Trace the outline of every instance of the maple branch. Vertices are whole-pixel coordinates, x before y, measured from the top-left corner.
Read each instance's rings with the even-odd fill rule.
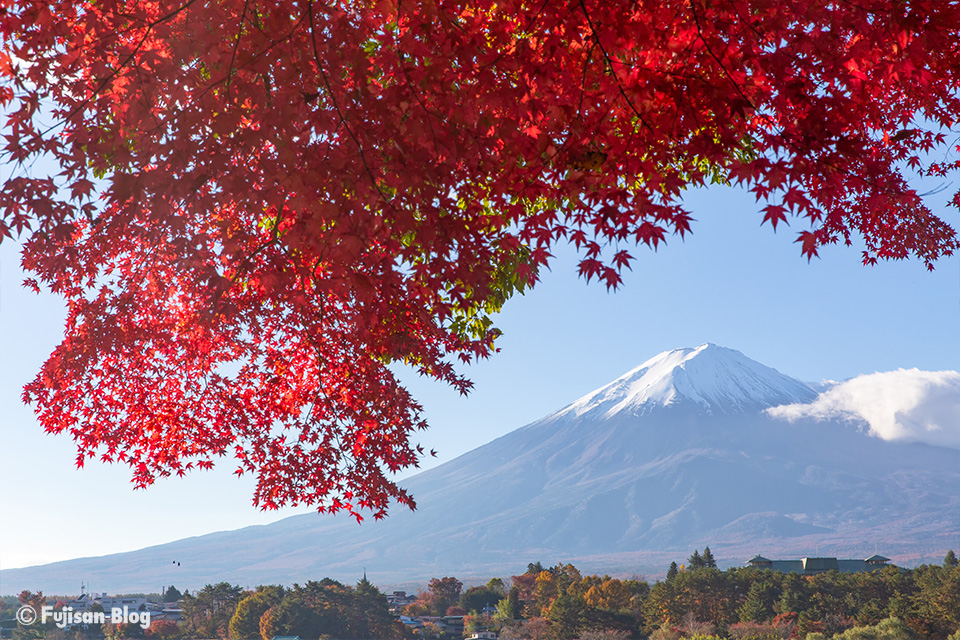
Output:
[[[404,56],[399,47],[399,43],[394,39],[399,64],[404,76],[407,85],[419,105],[428,116],[427,120],[434,146],[435,153],[439,154],[439,145],[431,116],[444,120],[439,114],[433,114],[426,106],[421,99],[419,92],[414,88],[408,71],[404,61]],[[398,0],[397,5],[397,16],[399,20],[402,4],[402,0]]]
[[[625,91],[618,75],[612,59],[600,40],[599,35],[590,16],[584,0],[578,0],[580,6],[583,12],[591,31],[592,38],[601,51],[607,65],[614,77],[618,87],[618,91],[632,111],[640,121],[651,133],[655,133],[653,128],[627,95]]]
[[[247,62],[236,68],[237,72],[251,65],[281,44],[289,40],[300,27],[306,17],[302,17],[281,37],[270,41],[269,45],[253,54]],[[229,85],[233,75],[229,71],[217,80],[209,82],[202,91],[191,94],[190,100],[187,104],[191,106],[197,104],[199,100],[224,83]],[[170,119],[179,115],[179,111],[170,114],[162,120],[158,120],[158,114],[151,110],[151,117],[158,126],[142,131],[146,135],[151,135],[165,128]],[[176,149],[177,154],[181,157],[182,164],[188,164],[183,158],[181,149]]]
[[[740,23],[746,25],[757,37],[759,41],[765,44],[769,44],[770,40],[766,34],[758,30],[751,21],[745,18],[741,12],[739,7],[734,0],[726,0],[726,2],[734,13],[735,13]]]
[[[799,155],[803,152],[796,143],[784,135],[783,129],[771,122],[769,116],[762,116],[762,111],[758,109],[754,102],[745,94],[741,87],[736,81],[721,59],[715,54],[704,36],[699,15],[696,8],[696,0],[690,0],[689,5],[696,27],[698,36],[707,52],[715,61],[736,91],[741,97],[753,110],[757,114],[780,131],[781,136],[786,144],[792,148],[795,153]],[[818,158],[817,162],[852,177],[859,179],[872,188],[871,181],[849,170],[842,169],[829,162],[824,162]]]
[[[704,45],[705,49],[718,65],[737,92],[752,109],[757,113],[757,108],[753,101],[743,92],[742,88],[734,79],[732,75],[720,58],[714,53],[706,39],[703,32],[698,13],[695,7],[697,0],[690,0],[689,4],[697,30],[698,37]]]
[[[591,43],[590,49],[588,49],[581,76],[580,89],[580,94],[577,107],[577,113],[582,121],[583,103],[586,91],[586,84],[587,72],[592,59],[593,51],[597,44],[595,41]]]
[[[917,194],[920,197],[925,197],[938,194],[944,191],[952,185],[952,181],[947,183],[942,183],[936,187],[925,192]]]
[[[871,9],[859,4],[855,3],[850,0],[836,0],[842,3],[864,12],[865,13],[873,15],[891,15],[894,13],[889,10],[885,11],[881,9]]]
[[[702,76],[694,73],[687,73],[687,68],[694,57],[694,44],[691,40],[685,47],[684,52],[687,54],[680,68],[683,72],[675,75],[683,79],[685,89],[683,93],[685,98],[687,94],[686,87],[688,87],[691,81],[699,81],[704,84],[710,85]],[[674,111],[673,118],[671,125],[671,132],[676,135],[677,125],[680,120],[682,102],[676,102],[677,107]],[[698,114],[691,108],[693,118],[699,123]],[[694,107],[691,102],[690,107]]]
[[[361,161],[374,189],[378,192],[384,203],[390,205],[390,201],[384,193],[373,174],[367,161],[363,146],[359,139],[346,119],[337,99],[329,78],[321,61],[317,44],[313,8],[314,0],[307,0],[307,6],[310,29],[313,55],[317,68],[320,73],[334,108],[338,115],[339,120],[347,131],[350,137],[356,145],[360,154]]]
[[[140,41],[127,57],[107,77],[100,81],[90,96],[84,99],[69,112],[59,123],[52,125],[40,134],[41,138],[57,127],[64,125],[85,108],[137,55],[153,29],[157,26],[176,16],[196,2],[196,0],[188,0],[183,5],[153,21],[149,22],[145,27],[146,31]]]
[[[244,2],[240,18],[238,19],[237,33],[234,44],[232,48],[230,60],[227,70],[227,76],[225,89],[226,93],[226,102],[229,103],[230,99],[230,93],[234,64],[239,46],[243,29],[243,25],[250,0],[244,0]]]
[[[269,247],[279,241],[279,226],[283,216],[283,211],[285,207],[286,197],[284,194],[278,207],[277,216],[274,223],[273,236],[269,241],[263,243],[259,246],[251,253],[245,257],[243,261],[237,268],[226,287],[220,286],[217,294],[217,298],[211,303],[211,317],[215,316],[225,293],[233,288],[238,278],[245,273],[254,258]]]
[[[482,71],[492,66],[510,54],[515,53],[516,49],[516,40],[511,48],[506,48],[492,59],[482,66],[478,68],[478,71]],[[534,23],[542,14],[550,0],[544,0],[537,12],[529,19],[525,30],[528,31],[532,28]],[[559,15],[557,19],[552,25],[546,27],[547,32],[561,22]],[[572,7],[566,16],[573,12]]]

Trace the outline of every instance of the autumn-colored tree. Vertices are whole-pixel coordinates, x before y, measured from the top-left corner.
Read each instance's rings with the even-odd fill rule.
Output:
[[[138,638],[143,638],[145,635],[145,629],[138,624],[134,623],[111,623],[109,621],[101,625],[101,631],[106,640],[122,640]]]
[[[693,570],[680,572],[670,580],[657,583],[650,590],[649,595],[643,605],[644,619],[648,633],[652,633],[664,623],[675,626],[680,625],[688,614],[698,621],[707,622],[717,626],[725,626],[736,621],[737,600],[734,596],[733,585],[727,574],[716,571]]]
[[[278,635],[279,628],[281,623],[280,616],[280,607],[278,605],[270,608],[262,614],[259,622],[260,636],[263,640],[271,640]]]
[[[176,640],[182,636],[182,631],[177,623],[171,620],[152,620],[150,625],[145,631],[145,636],[161,640]]]
[[[546,570],[540,572],[536,578],[532,604],[529,616],[534,617],[538,616],[547,617],[552,602],[563,592],[558,583],[557,575],[552,571]]]
[[[598,584],[590,587],[586,592],[584,598],[586,605],[599,608],[614,610],[620,610],[625,609],[629,606],[630,600],[630,594],[622,581],[604,576],[603,580]]]
[[[267,610],[279,604],[283,597],[284,591],[280,585],[259,586],[256,591],[248,594],[239,601],[228,625],[229,640],[257,640],[261,637],[260,622],[262,617]]]
[[[440,616],[445,615],[447,610],[459,602],[463,584],[455,577],[431,578],[427,590],[419,593],[416,601],[406,607],[406,615],[433,615]]]
[[[537,577],[542,570],[542,566],[536,573],[530,571],[528,565],[528,571],[520,575],[512,576],[512,583],[511,591],[516,590],[519,607],[519,613],[522,615],[538,615],[538,613],[531,613],[534,603]]]
[[[567,591],[578,583],[583,578],[580,572],[573,564],[567,563],[568,564],[558,563],[551,571],[556,576],[557,582],[557,586],[560,591]]]
[[[33,610],[17,616],[17,625],[13,633],[14,640],[35,640],[44,637],[46,629],[54,627],[51,620],[43,624],[42,614],[43,608],[46,604],[46,600],[41,591],[34,592],[27,590],[22,590],[17,597],[20,608],[27,607]]]
[[[441,625],[436,622],[430,621],[426,621],[422,627],[416,630],[416,635],[421,638],[429,638],[439,640],[445,636],[445,630]]]
[[[462,582],[453,577],[444,577],[442,578],[432,578],[428,584],[429,593],[431,594],[433,604],[439,615],[443,615],[449,607],[454,605],[459,601],[462,590]]]
[[[550,623],[547,619],[540,617],[533,617],[522,621],[517,624],[505,627],[499,636],[505,640],[545,640],[550,637],[551,629]]]
[[[20,607],[30,607],[39,616],[47,602],[41,591],[34,592],[27,590],[23,590],[18,594],[17,599]]]
[[[255,502],[266,508],[297,502],[382,516],[391,500],[414,504],[386,475],[417,463],[423,453],[409,438],[425,425],[420,408],[388,367],[396,361],[466,392],[470,385],[453,367],[492,354],[497,333],[490,318],[512,294],[534,284],[556,243],[570,241],[581,251],[580,273],[615,287],[632,260],[630,245],[657,246],[670,235],[689,232],[692,219],[680,200],[685,189],[715,182],[739,184],[757,196],[763,219],[774,227],[795,215],[801,253],[813,257],[822,245],[864,239],[863,261],[914,256],[929,264],[958,248],[957,232],[929,210],[907,179],[908,171],[944,176],[958,168],[949,129],[960,119],[960,4],[941,0],[727,0],[633,0],[377,1],[3,0],[0,11],[0,100],[6,120],[2,153],[10,167],[0,189],[0,238],[24,235],[23,266],[68,303],[65,338],[24,393],[47,432],[69,434],[79,444],[78,465],[92,457],[129,464],[137,486],[235,455],[239,472],[257,475]],[[39,157],[57,167],[48,175],[31,173]]]
[[[344,634],[351,618],[347,613],[349,598],[347,590],[342,584],[330,579],[319,581],[309,581],[304,585],[294,584],[292,589],[285,590],[279,603],[264,612],[260,620],[260,633],[263,640],[270,640],[277,635],[284,636],[318,637],[325,635],[336,637],[348,637]]]

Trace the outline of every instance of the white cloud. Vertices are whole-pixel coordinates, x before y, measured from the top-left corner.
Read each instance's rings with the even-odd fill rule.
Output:
[[[864,375],[830,386],[811,403],[785,405],[768,409],[769,414],[782,419],[793,420],[804,418],[858,420],[868,424],[870,434],[886,440],[914,441],[960,449],[960,371],[921,371],[916,368]]]

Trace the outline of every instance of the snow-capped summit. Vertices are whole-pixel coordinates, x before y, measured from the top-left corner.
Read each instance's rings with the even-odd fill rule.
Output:
[[[811,387],[747,357],[737,350],[706,343],[694,348],[685,348],[662,352],[607,385],[588,394],[558,413],[580,415],[597,410],[608,417],[626,411],[640,416],[655,407],[686,404],[704,413],[737,413],[760,410],[783,404],[813,401],[817,394]]]

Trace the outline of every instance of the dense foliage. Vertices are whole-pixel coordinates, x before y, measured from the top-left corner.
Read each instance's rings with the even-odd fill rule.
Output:
[[[595,575],[584,576],[570,563],[551,567],[531,563],[527,572],[512,577],[509,588],[499,577],[462,592],[460,581],[452,577],[433,579],[412,605],[389,611],[387,598],[364,578],[353,589],[330,579],[290,587],[262,586],[247,592],[226,583],[208,585],[193,595],[186,594],[182,602],[185,618],[178,628],[152,626],[145,634],[159,638],[220,638],[224,640],[270,640],[277,635],[298,635],[304,640],[320,638],[357,639],[403,639],[439,637],[445,634],[439,625],[449,607],[463,610],[464,633],[493,629],[505,640],[624,640],[648,637],[652,640],[828,640],[960,640],[960,567],[951,553],[941,565],[923,565],[909,571],[891,566],[872,572],[852,573],[826,572],[810,576],[749,568],[683,567],[666,579],[651,585],[641,579],[621,579]],[[421,617],[426,624],[414,630],[396,621],[401,614]],[[20,638],[27,640],[44,636],[44,628],[20,626]],[[20,602],[44,603],[42,595],[23,592]],[[116,635],[144,633],[135,624]],[[50,625],[46,635],[53,640],[68,640],[58,637]]]
[[[391,499],[414,505],[387,473],[416,464],[422,453],[409,438],[424,425],[420,409],[387,365],[399,361],[465,392],[470,386],[452,365],[491,355],[497,333],[490,318],[513,293],[533,284],[557,242],[571,241],[582,251],[581,273],[616,287],[634,244],[656,245],[691,228],[682,191],[714,182],[738,183],[755,193],[764,219],[775,227],[793,214],[804,222],[796,240],[807,257],[826,244],[864,239],[863,262],[915,256],[929,264],[958,247],[956,230],[928,209],[905,172],[945,175],[957,168],[952,130],[960,115],[960,4],[942,0],[603,0],[470,2],[465,0],[284,0],[1,0],[0,100],[5,118],[2,154],[11,168],[0,189],[0,239],[24,234],[23,265],[68,302],[65,338],[25,391],[47,432],[71,434],[79,446],[78,464],[91,457],[128,463],[137,485],[234,455],[240,472],[257,475],[256,503],[267,508],[297,502],[382,516]],[[39,159],[57,166],[49,175],[30,172]]]

